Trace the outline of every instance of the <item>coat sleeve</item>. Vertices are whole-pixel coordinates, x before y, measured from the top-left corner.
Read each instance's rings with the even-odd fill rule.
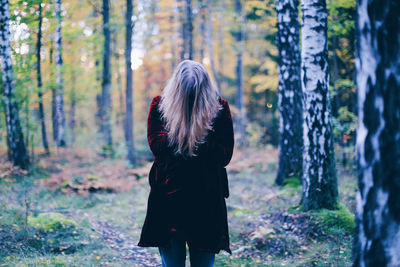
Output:
[[[158,158],[165,158],[169,154],[171,149],[168,145],[167,132],[164,127],[163,123],[161,119],[161,115],[158,109],[158,105],[161,97],[157,96],[153,98],[151,103],[147,123],[147,137],[150,148],[154,156]]]
[[[214,124],[213,130],[209,134],[206,144],[206,148],[208,157],[220,167],[224,167],[228,165],[231,159],[233,154],[234,144],[234,138],[233,123],[231,114],[228,102],[226,100],[222,100],[223,109],[221,110],[222,114],[217,118]]]

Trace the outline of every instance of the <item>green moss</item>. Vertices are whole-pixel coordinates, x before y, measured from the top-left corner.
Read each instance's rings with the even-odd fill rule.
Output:
[[[343,232],[347,235],[351,235],[354,230],[354,216],[343,204],[339,204],[338,209],[336,210],[321,209],[321,210],[309,212],[316,218],[317,223],[321,225],[327,233],[335,235]]]
[[[301,188],[302,184],[301,186],[300,179],[298,177],[292,176],[293,177],[288,177],[284,182],[284,186],[281,188],[285,189],[292,188],[297,188],[295,189]]]
[[[28,226],[34,227],[34,228],[43,230],[58,229],[70,227],[76,225],[75,221],[69,218],[65,218],[64,214],[53,212],[49,212],[45,213],[41,213],[37,216],[36,217],[32,216],[28,216]]]
[[[237,216],[243,216],[249,214],[253,213],[252,212],[250,209],[242,208],[239,208],[235,209],[234,215]]]

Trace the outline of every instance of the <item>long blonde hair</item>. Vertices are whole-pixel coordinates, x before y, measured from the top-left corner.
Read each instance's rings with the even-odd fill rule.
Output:
[[[189,156],[196,156],[195,151],[199,144],[203,143],[208,132],[212,127],[213,120],[217,115],[222,106],[219,101],[220,94],[213,84],[207,71],[203,65],[197,62],[190,60],[183,60],[176,68],[172,76],[163,90],[159,106],[159,110],[165,122],[165,127],[168,134],[168,141],[170,146],[176,145],[175,154],[179,154]]]

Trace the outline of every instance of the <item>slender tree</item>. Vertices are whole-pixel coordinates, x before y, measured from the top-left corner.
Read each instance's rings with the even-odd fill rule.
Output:
[[[57,121],[56,110],[56,85],[54,79],[53,55],[54,53],[54,40],[50,33],[50,43],[49,54],[49,58],[50,72],[49,70],[50,76],[50,85],[52,101],[51,102],[51,110],[52,128],[53,132],[52,133],[53,140],[56,142],[57,141],[58,131]]]
[[[41,125],[42,141],[46,154],[49,154],[49,149],[46,130],[45,117],[44,109],[43,104],[42,82],[41,67],[41,49],[42,27],[42,22],[43,18],[42,11],[42,1],[39,1],[38,8],[39,15],[37,41],[36,51],[37,63],[37,81],[38,89],[39,111],[39,117]]]
[[[110,10],[109,4],[109,0],[103,0],[103,6],[102,10],[103,20],[103,30],[104,38],[103,57],[102,88],[101,103],[101,113],[100,111],[101,119],[101,129],[105,144],[105,150],[112,151],[112,140],[111,119],[110,115],[111,111],[111,102],[110,91],[111,83],[110,60],[111,55],[110,42],[110,25],[109,20],[110,16],[109,14]]]
[[[15,89],[11,56],[10,33],[9,25],[10,21],[9,5],[8,0],[0,0],[0,62],[2,70],[2,74],[4,101],[5,114],[7,133],[8,154],[10,161],[12,161],[14,165],[20,166],[22,168],[27,168],[29,163],[29,156],[24,141],[22,130],[20,125],[18,104],[15,98]]]
[[[354,248],[354,266],[400,266],[400,132],[400,3],[396,0],[357,0],[357,7],[358,18],[357,31],[358,44],[356,56],[358,100],[357,157],[359,190],[357,194],[356,226]]]
[[[181,61],[185,59],[186,47],[186,38],[187,40],[186,33],[186,24],[184,4],[183,0],[176,0],[178,12],[179,20],[179,24],[180,46],[179,52]]]
[[[278,31],[276,40],[279,53],[278,60],[279,85],[278,88],[278,103],[280,114],[280,125],[279,130],[280,134],[279,145],[280,154],[279,155],[279,167],[275,183],[279,185],[284,184],[284,180],[289,177],[296,177],[301,180],[302,174],[303,121],[302,112],[302,94],[300,72],[300,54],[298,10],[299,0],[276,0],[277,24]]]
[[[190,0],[186,0],[186,7],[185,5],[186,12],[185,31],[184,41],[185,43],[185,59],[189,59],[192,60],[193,58],[193,26],[192,1]]]
[[[234,35],[235,42],[236,48],[236,67],[235,65],[236,83],[237,89],[235,99],[235,103],[239,113],[237,117],[236,130],[239,136],[238,145],[241,146],[246,144],[246,125],[247,121],[246,116],[246,111],[244,103],[243,73],[243,64],[242,60],[244,48],[243,28],[244,18],[243,20],[242,7],[241,0],[235,0],[235,11],[237,19],[236,28]]]
[[[62,45],[61,14],[61,0],[56,0],[55,10],[56,12],[56,22],[55,43],[56,73],[56,77],[55,102],[55,106],[57,125],[57,138],[56,142],[58,147],[66,146],[65,135],[65,120],[64,107],[63,84],[63,72]]]
[[[208,18],[208,22],[207,39],[209,56],[211,65],[211,69],[218,89],[221,93],[221,86],[219,76],[216,69],[215,58],[214,53],[213,30],[211,2],[210,0],[206,0],[206,7]]]
[[[333,145],[331,121],[331,111],[329,95],[329,86],[327,36],[327,19],[328,15],[325,0],[302,0],[302,37],[301,68],[302,86],[304,101],[304,115],[303,136],[304,140],[303,159],[303,190],[302,203],[305,210],[325,208],[332,209],[336,208],[338,192],[335,163],[333,149]]]
[[[200,62],[203,62],[205,54],[206,38],[206,12],[208,3],[205,3],[204,0],[198,0],[199,8],[198,6],[200,17],[200,43],[199,52]]]
[[[126,8],[127,8],[125,20],[126,28],[126,47],[125,51],[126,73],[126,107],[125,132],[125,138],[127,147],[128,159],[131,165],[135,165],[134,148],[133,123],[133,103],[132,67],[131,57],[132,49],[132,33],[133,29],[132,16],[133,15],[132,8],[133,10],[132,0],[126,0]]]

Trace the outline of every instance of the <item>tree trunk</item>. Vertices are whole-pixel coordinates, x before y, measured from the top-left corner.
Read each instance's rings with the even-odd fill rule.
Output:
[[[208,36],[207,40],[209,53],[210,60],[212,72],[215,80],[218,91],[221,92],[221,86],[219,77],[216,68],[214,55],[213,32],[212,13],[211,4],[210,0],[207,0],[206,6],[208,18]]]
[[[61,19],[61,0],[56,0],[56,4],[55,8],[56,12],[56,23],[55,44],[56,56],[55,54],[56,60],[56,92],[55,97],[56,103],[55,107],[56,111],[57,129],[57,138],[56,142],[58,147],[66,146],[65,135],[65,117],[64,110],[63,87],[63,75],[62,44]]]
[[[236,131],[238,135],[238,145],[242,146],[246,144],[246,112],[244,102],[243,74],[243,65],[242,60],[244,48],[243,31],[242,25],[244,23],[242,11],[242,5],[240,0],[235,0],[235,12],[238,19],[236,23],[237,23],[237,27],[234,36],[235,34],[236,56],[236,64],[235,69],[237,90],[236,93],[235,103],[239,113],[237,117],[237,124],[236,122],[237,129]]]
[[[218,73],[219,73],[220,91],[221,92],[223,91],[221,87],[225,85],[224,70],[224,52],[225,54],[224,47],[224,17],[223,13],[226,9],[226,5],[224,1],[222,1],[221,8],[221,9],[223,9],[218,12],[219,25],[218,32],[218,47],[219,45],[218,53],[219,65],[219,69]]]
[[[126,73],[126,108],[125,131],[125,138],[127,147],[128,159],[131,165],[135,165],[134,148],[133,123],[133,102],[132,69],[131,64],[132,42],[132,33],[133,29],[132,18],[133,13],[132,10],[133,9],[132,0],[126,0],[127,8],[125,21],[126,25],[126,47],[125,51]]]
[[[10,17],[8,0],[0,0],[0,62],[2,70],[5,115],[7,131],[7,139],[9,160],[13,162],[13,164],[21,167],[22,168],[27,168],[29,163],[29,156],[25,144],[19,118],[19,110],[15,94],[15,89],[11,54],[10,35],[9,25],[10,21]]]
[[[337,207],[337,199],[338,193],[336,171],[333,149],[333,145],[331,121],[331,110],[329,94],[328,54],[327,43],[327,19],[328,15],[325,0],[302,0],[302,19],[303,23],[302,32],[301,74],[302,80],[302,86],[304,101],[303,105],[304,113],[303,138],[304,138],[303,161],[303,196],[302,200],[305,210],[318,209],[324,208],[333,209]]]
[[[193,21],[192,9],[192,5],[191,0],[186,0],[186,13],[185,32],[186,32],[185,37],[185,55],[185,59],[193,60],[193,24],[192,19]]]
[[[175,24],[176,20],[175,2],[174,1],[172,8],[170,18],[169,16],[169,21],[171,25],[170,37],[171,59],[171,74],[174,71],[176,63],[176,43],[175,28],[173,25]]]
[[[199,62],[203,62],[205,54],[206,38],[206,10],[208,10],[207,5],[208,7],[208,0],[207,3],[204,3],[204,0],[199,0],[198,3],[199,3],[200,23],[200,38],[201,36],[199,54],[200,57]]]
[[[76,139],[75,131],[76,125],[76,115],[75,117],[76,111],[76,88],[75,90],[76,82],[76,75],[75,70],[72,70],[71,77],[71,86],[70,101],[69,120],[69,127],[71,132],[71,136],[70,141],[71,139],[71,145],[73,145],[75,143]]]
[[[183,0],[177,0],[177,5],[179,17],[180,31],[179,29],[180,37],[180,59],[181,61],[185,59],[186,47],[186,27],[185,16],[184,5]]]
[[[39,11],[39,21],[37,39],[36,55],[37,57],[37,79],[38,89],[39,111],[39,117],[41,125],[41,129],[43,146],[45,150],[46,154],[50,154],[49,149],[46,131],[45,118],[43,103],[42,90],[42,86],[41,65],[41,48],[42,26],[42,4],[40,0],[38,9]]]
[[[104,140],[105,146],[103,147],[107,153],[107,154],[112,152],[112,142],[111,119],[110,115],[111,113],[111,103],[110,90],[111,84],[110,61],[111,52],[110,45],[110,36],[109,13],[109,0],[103,0],[103,11],[102,9],[103,17],[103,31],[104,37],[103,60],[103,69],[102,84],[101,107],[101,117],[102,133]]]
[[[57,120],[56,113],[56,89],[54,81],[53,61],[54,45],[54,41],[53,37],[50,37],[49,59],[50,71],[50,84],[52,100],[51,103],[51,107],[52,131],[53,129],[52,135],[53,139],[56,143],[57,140],[58,132]]]
[[[354,266],[400,266],[400,132],[400,20],[400,3],[396,0],[357,0],[357,7],[358,19],[357,28],[358,45],[356,57],[358,99],[357,159],[358,165],[358,178],[359,190],[357,194],[356,226],[354,248]]]
[[[287,177],[295,177],[301,180],[302,174],[302,153],[303,139],[302,94],[300,72],[300,59],[298,10],[299,0],[276,0],[277,24],[278,31],[276,40],[279,53],[278,62],[279,81],[278,92],[278,103],[280,114],[280,124],[279,131],[280,135],[279,142],[279,167],[275,182],[277,185],[283,185]]]

